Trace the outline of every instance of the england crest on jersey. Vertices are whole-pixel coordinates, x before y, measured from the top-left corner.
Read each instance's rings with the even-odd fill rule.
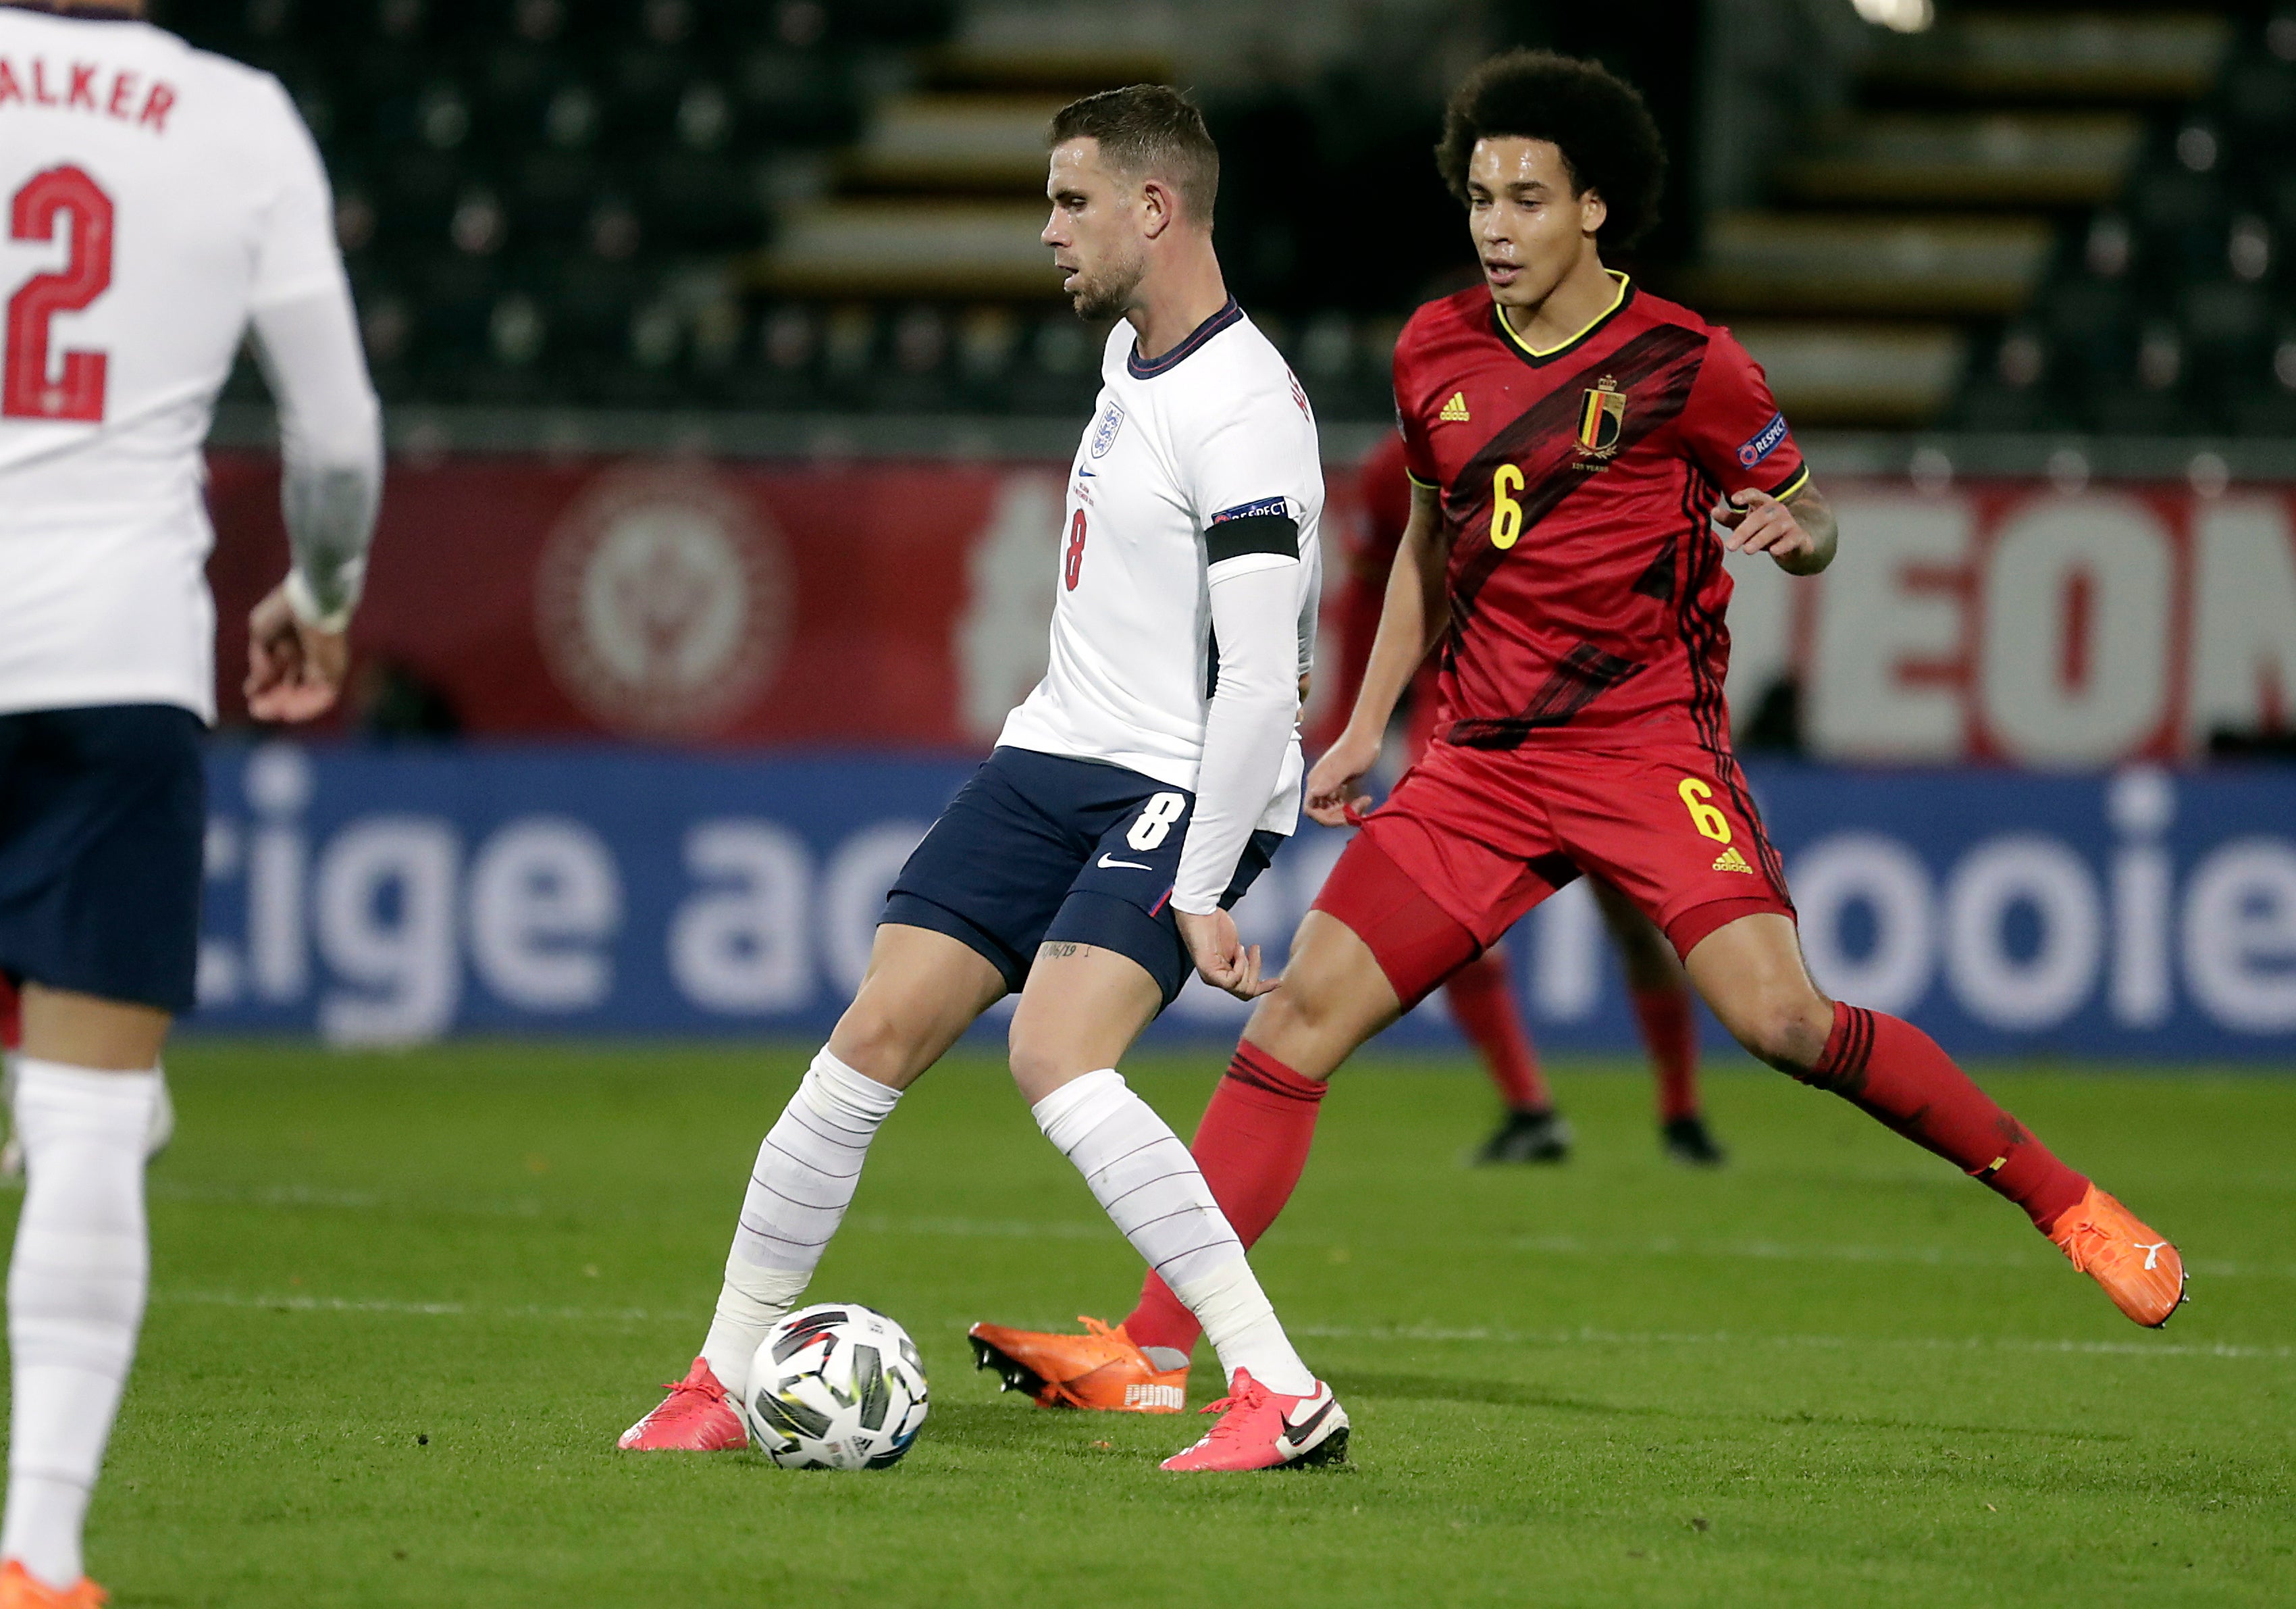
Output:
[[[1120,403],[1111,401],[1099,421],[1089,449],[1091,457],[1096,460],[1104,457],[1112,447],[1126,420],[1125,411]]]

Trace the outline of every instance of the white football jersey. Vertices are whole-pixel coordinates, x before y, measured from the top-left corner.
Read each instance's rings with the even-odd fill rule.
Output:
[[[214,718],[214,612],[203,571],[213,538],[204,508],[202,443],[253,309],[340,289],[344,279],[321,158],[287,94],[274,77],[203,52],[141,21],[75,19],[0,7],[0,711],[160,702]]]
[[[1076,454],[1069,480],[1047,674],[1004,723],[999,744],[1117,764],[1177,788],[1196,790],[1217,650],[1211,637],[1206,531],[1220,520],[1276,513],[1296,522],[1300,549],[1296,619],[1301,676],[1312,668],[1321,575],[1318,529],[1324,493],[1316,429],[1306,396],[1281,355],[1232,300],[1180,346],[1151,364],[1138,361],[1134,327],[1119,320],[1105,348],[1097,409]],[[1303,766],[1296,728],[1275,793],[1259,825],[1288,834],[1296,825]]]

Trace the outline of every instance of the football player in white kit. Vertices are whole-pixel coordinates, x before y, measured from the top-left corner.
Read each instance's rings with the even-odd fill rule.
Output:
[[[12,1391],[4,1525],[0,1532],[0,1609],[103,1602],[82,1570],[82,1523],[135,1349],[148,1282],[143,1173],[166,1030],[193,1002],[205,812],[199,737],[216,712],[202,450],[216,397],[250,326],[281,410],[291,572],[250,619],[249,707],[260,719],[308,720],[331,707],[347,666],[346,627],[361,584],[381,477],[379,407],[368,381],[318,153],[283,87],[271,77],[201,52],[140,21],[141,0],[0,0],[0,968],[20,987],[22,1019],[13,1107],[28,1179],[6,1287]]]
[[[1048,243],[1080,315],[1118,319],[1104,352],[1103,390],[1069,478],[1049,670],[895,882],[861,988],[760,1149],[736,1230],[715,1321],[689,1374],[619,1444],[633,1449],[732,1450],[745,1444],[739,1416],[753,1353],[803,1290],[850,1201],[870,1142],[901,1096],[991,1004],[1017,990],[1010,1066],[1044,1134],[1078,1167],[1118,1227],[1202,1322],[1230,1383],[1215,1428],[1164,1468],[1242,1471],[1343,1457],[1347,1416],[1295,1353],[1187,1149],[1115,1070],[1125,1051],[1193,973],[1246,998],[1271,989],[1227,913],[1296,822],[1302,768],[1295,724],[1314,632],[1323,488],[1316,431],[1306,398],[1280,356],[1226,294],[1210,235],[1218,156],[1196,108],[1175,90],[1141,85],[1080,100],[1057,114],[1051,129]]]

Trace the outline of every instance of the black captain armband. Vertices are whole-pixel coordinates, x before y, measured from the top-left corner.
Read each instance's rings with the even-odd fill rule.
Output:
[[[1265,513],[1217,519],[1205,531],[1208,567],[1250,554],[1270,554],[1295,559],[1299,557],[1299,529],[1296,521],[1284,513]]]

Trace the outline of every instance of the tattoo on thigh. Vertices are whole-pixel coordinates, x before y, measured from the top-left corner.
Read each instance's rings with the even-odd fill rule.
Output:
[[[1075,942],[1046,942],[1040,945],[1037,956],[1041,958],[1070,958],[1087,953],[1093,947]]]

